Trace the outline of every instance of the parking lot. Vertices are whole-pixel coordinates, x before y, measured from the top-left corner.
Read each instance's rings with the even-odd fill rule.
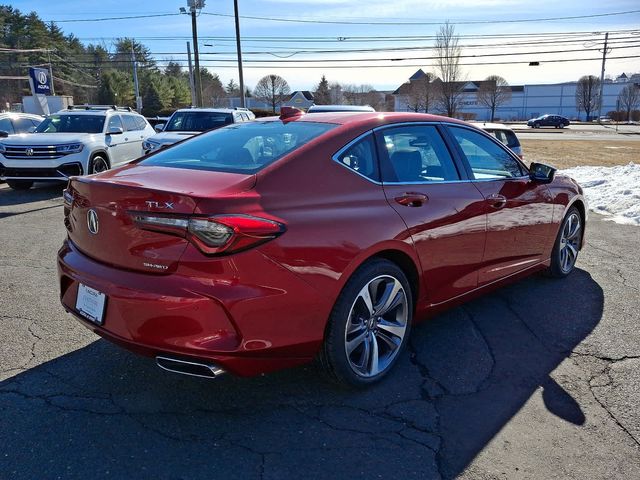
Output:
[[[391,478],[570,478],[581,479],[640,478],[640,293],[639,228],[616,224],[591,214],[586,246],[571,277],[561,281],[535,276],[436,317],[414,329],[409,350],[388,380],[366,391],[343,391],[320,379],[312,366],[244,380],[226,375],[214,381],[186,378],[159,370],[151,359],[138,357],[99,339],[65,313],[59,303],[54,257],[63,237],[61,188],[41,186],[26,192],[13,192],[4,183],[0,187],[0,411],[0,479],[63,478]]]

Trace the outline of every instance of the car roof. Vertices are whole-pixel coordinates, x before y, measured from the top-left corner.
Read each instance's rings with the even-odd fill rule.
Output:
[[[313,105],[308,109],[308,113],[331,112],[354,112],[352,111],[361,112],[376,112],[371,106],[347,105]]]
[[[324,113],[318,112],[319,113],[305,114],[282,119],[279,117],[266,117],[255,120],[258,121],[277,121],[281,120],[286,121],[331,123],[341,125],[348,125],[355,128],[361,127],[366,128],[366,127],[373,128],[384,125],[407,122],[441,122],[454,123],[464,125],[471,125],[467,123],[453,118],[429,114],[408,112],[328,112]]]
[[[498,123],[482,122],[469,122],[473,125],[479,128],[485,129],[502,130],[507,130],[512,131],[514,130],[510,127],[506,125]]]
[[[184,108],[176,110],[177,111],[173,113],[180,112],[203,112],[218,113],[222,113],[247,112],[248,110],[239,109],[225,108],[214,108],[198,107],[196,108]]]
[[[21,118],[25,118],[43,120],[44,118],[45,117],[39,115],[20,112],[0,112],[0,117]]]

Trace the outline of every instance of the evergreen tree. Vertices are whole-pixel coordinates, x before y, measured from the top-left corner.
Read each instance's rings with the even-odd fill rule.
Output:
[[[321,79],[318,85],[314,94],[314,103],[320,105],[326,105],[331,103],[331,96],[330,92],[329,83],[324,75],[322,75]]]

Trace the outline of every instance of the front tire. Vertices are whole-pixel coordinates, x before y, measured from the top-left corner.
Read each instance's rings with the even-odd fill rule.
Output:
[[[323,346],[318,359],[321,366],[330,379],[340,384],[355,387],[364,387],[382,380],[394,366],[408,339],[412,321],[413,309],[412,293],[406,275],[396,264],[384,259],[376,259],[361,266],[349,280],[338,297],[330,316]]]
[[[582,241],[582,232],[583,228],[581,215],[576,207],[571,207],[562,222],[554,246],[551,257],[551,264],[547,271],[548,275],[554,278],[563,278],[569,275],[573,270],[575,266]]]
[[[33,181],[21,180],[7,180],[7,183],[10,188],[14,190],[21,191],[28,190],[32,187],[34,182]]]
[[[95,174],[103,172],[110,169],[109,164],[107,160],[104,156],[100,155],[95,155],[91,160],[89,168],[89,174]]]

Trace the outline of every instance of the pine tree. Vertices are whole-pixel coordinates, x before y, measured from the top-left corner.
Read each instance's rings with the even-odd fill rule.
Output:
[[[320,105],[325,105],[331,103],[331,97],[330,93],[329,84],[325,76],[326,75],[322,75],[321,79],[318,85],[314,94],[314,103]]]

